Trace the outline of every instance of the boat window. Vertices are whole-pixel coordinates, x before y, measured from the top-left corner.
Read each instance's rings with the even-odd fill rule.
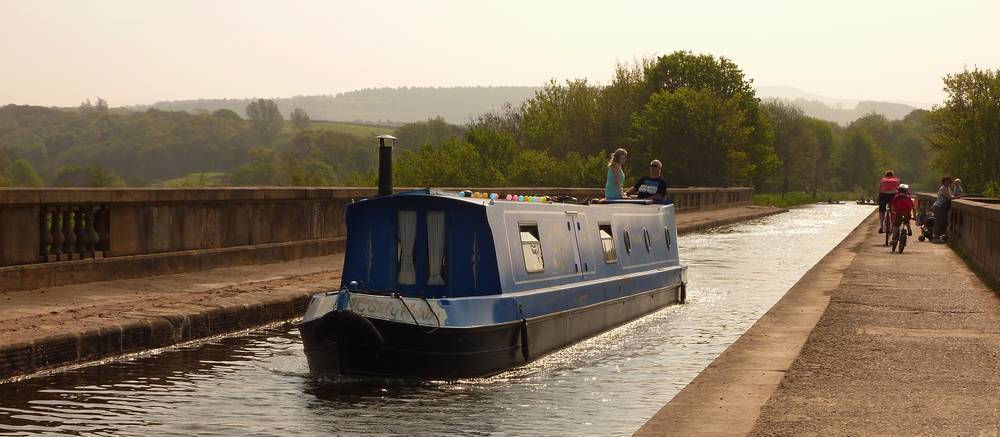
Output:
[[[445,213],[442,211],[427,211],[428,262],[428,275],[427,284],[432,285],[441,285],[445,283],[444,277],[446,270],[445,241]]]
[[[415,260],[415,247],[417,220],[417,216],[416,211],[399,210],[398,214],[397,233],[397,284],[415,284],[416,280],[414,258]]]
[[[609,264],[617,262],[617,255],[614,243],[612,229],[610,224],[599,224],[599,232],[603,250],[605,262]]]
[[[647,252],[650,252],[651,246],[651,239],[649,233],[644,227],[643,231],[644,241]]]
[[[541,243],[537,224],[519,224],[519,232],[525,266],[527,273],[533,273],[542,272],[544,269],[544,262]]]
[[[626,249],[627,254],[631,254],[631,244],[629,231],[626,227],[623,232],[625,233],[623,234],[624,240],[624,245]]]
[[[664,228],[664,232],[666,244],[668,251],[671,250],[671,236],[670,232],[669,227],[665,226]]]

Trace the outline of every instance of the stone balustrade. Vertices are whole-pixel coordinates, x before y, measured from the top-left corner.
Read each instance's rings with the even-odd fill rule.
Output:
[[[154,189],[136,188],[108,189],[0,189],[0,291],[35,288],[82,282],[128,278],[193,271],[227,266],[284,261],[306,257],[327,255],[342,250],[346,231],[344,216],[346,206],[353,200],[376,195],[375,188],[247,187],[226,188]],[[751,204],[753,190],[749,188],[674,188],[669,191],[679,211]],[[469,188],[475,191],[526,194],[574,196],[583,199],[603,196],[603,190],[572,188]]]
[[[1000,291],[1000,200],[988,198],[967,197],[962,199],[953,200],[949,215],[947,233],[950,245],[976,270],[988,279],[994,289]],[[917,193],[920,207],[930,212],[937,196],[933,193]]]

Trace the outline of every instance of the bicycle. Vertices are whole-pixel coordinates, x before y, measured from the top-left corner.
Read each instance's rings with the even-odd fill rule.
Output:
[[[897,224],[892,233],[893,236],[891,246],[892,252],[902,254],[906,245],[908,234],[906,224],[908,220],[905,216],[900,216],[897,220]],[[890,233],[886,232],[887,236]],[[898,253],[897,250],[897,245],[898,247]]]
[[[882,225],[883,232],[885,236],[885,241],[884,245],[889,247],[890,243],[890,238],[892,233],[891,230],[891,212],[887,209],[884,215]]]

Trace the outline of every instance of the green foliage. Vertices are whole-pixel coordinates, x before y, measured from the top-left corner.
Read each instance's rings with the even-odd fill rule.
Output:
[[[337,180],[337,174],[334,168],[321,160],[314,159],[302,160],[294,160],[286,158],[290,185],[297,186],[331,186],[336,184]]]
[[[933,165],[941,174],[960,177],[969,191],[985,190],[987,183],[1000,181],[1000,70],[974,69],[944,76],[944,84],[948,97],[943,106],[935,108],[928,118],[932,126],[931,141],[934,156]]]
[[[399,151],[413,150],[425,145],[439,145],[449,140],[463,137],[464,131],[461,127],[449,124],[442,117],[438,117],[425,121],[408,123],[398,127],[393,134],[398,138],[396,145]]]
[[[742,148],[751,140],[749,131],[744,125],[746,114],[740,110],[737,100],[720,97],[708,90],[694,90],[687,88],[681,88],[674,91],[661,91],[652,96],[644,111],[636,116],[633,123],[636,138],[631,142],[637,145],[632,152],[632,167],[639,171],[654,157],[663,161],[665,171],[671,180],[680,180],[692,184],[719,185],[729,180],[749,177],[751,163]]]
[[[272,145],[282,130],[284,125],[284,121],[274,101],[265,99],[258,99],[251,102],[246,108],[246,112],[257,136],[257,139],[265,144]]]
[[[212,112],[211,114],[213,117],[217,117],[227,119],[233,121],[242,121],[242,117],[234,111],[227,109],[219,109]]]
[[[736,64],[724,57],[717,58],[708,54],[697,55],[684,51],[678,51],[669,55],[659,57],[646,68],[645,75],[646,85],[642,95],[650,97],[662,91],[673,92],[682,88],[706,91],[722,99],[730,100],[742,114],[742,120],[738,128],[744,132],[737,135],[746,135],[746,141],[733,148],[732,158],[739,161],[729,166],[741,168],[738,178],[750,178],[758,185],[769,178],[780,164],[780,160],[774,153],[771,143],[771,133],[766,119],[760,108],[751,80],[746,77]]]
[[[987,181],[984,185],[982,192],[983,195],[987,197],[1000,198],[1000,181]]]
[[[296,130],[304,130],[309,129],[311,124],[311,120],[306,111],[300,108],[295,108],[290,114],[290,120],[292,124]]]
[[[603,185],[606,169],[606,159],[604,152],[583,156],[575,152],[569,152],[559,159],[546,151],[527,149],[511,149],[513,140],[503,132],[474,129],[467,134],[467,140],[451,139],[439,145],[426,145],[416,150],[407,150],[395,159],[394,177],[397,186],[441,186],[456,187],[487,186],[582,187]],[[373,185],[375,177],[373,173],[366,179],[355,179],[352,174],[351,184],[357,181],[365,181]]]
[[[248,153],[249,158],[249,162],[233,169],[230,175],[230,179],[232,183],[240,185],[257,185],[270,186],[283,185],[287,179],[283,173],[282,166],[277,153],[273,149],[266,147],[261,146],[250,149]]]
[[[872,136],[867,131],[860,128],[853,128],[848,130],[842,153],[838,160],[839,162],[838,175],[843,187],[849,190],[862,189],[876,185],[879,177],[879,168],[876,163],[876,152]]]
[[[511,133],[501,130],[494,130],[481,127],[471,129],[465,134],[466,141],[476,146],[482,158],[487,165],[503,174],[509,174],[512,158],[518,155],[520,151]]]
[[[559,166],[559,162],[546,151],[532,150],[522,150],[513,161],[510,165],[507,180],[507,186],[528,187],[536,187],[545,186],[554,179],[551,172]]]
[[[406,150],[395,162],[394,177],[396,185],[403,186],[504,186],[503,176],[497,169],[489,167],[474,145],[459,139],[451,139],[438,146],[424,145],[418,150]]]
[[[110,171],[98,165],[94,166],[80,166],[69,165],[58,168],[53,186],[62,187],[122,187],[126,186],[124,179]]]
[[[44,186],[44,181],[35,171],[31,164],[26,159],[17,159],[8,166],[5,172],[5,178],[10,186],[19,187],[40,187]]]
[[[397,128],[393,126],[363,124],[323,121],[319,121],[313,120],[310,125],[311,129],[319,131],[330,131],[364,138],[384,134],[392,134]]]
[[[186,188],[201,187],[218,186],[225,185],[227,174],[220,172],[202,172],[189,174],[179,178],[163,181],[160,185],[165,187]]]
[[[521,128],[527,147],[557,153],[564,153],[570,151],[576,151],[582,153],[591,153],[601,148],[598,135],[600,128],[600,112],[598,106],[599,89],[589,85],[586,80],[567,81],[564,87],[554,81],[550,82],[522,107]]]

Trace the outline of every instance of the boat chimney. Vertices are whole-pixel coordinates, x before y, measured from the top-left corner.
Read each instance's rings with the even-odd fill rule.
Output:
[[[377,137],[379,140],[379,151],[378,156],[379,160],[378,179],[378,196],[391,195],[393,191],[392,174],[392,149],[397,138],[390,135],[381,135]],[[386,144],[386,140],[392,140],[392,144]]]

